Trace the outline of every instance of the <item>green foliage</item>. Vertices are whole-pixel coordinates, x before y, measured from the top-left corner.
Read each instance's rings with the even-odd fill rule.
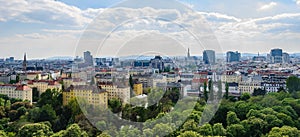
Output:
[[[112,112],[115,113],[119,113],[122,109],[122,103],[119,99],[115,98],[112,98],[114,99],[110,99],[108,102],[108,105]]]
[[[43,123],[36,123],[32,124],[27,124],[20,128],[17,134],[17,137],[25,137],[42,136],[49,136],[53,134],[52,129],[47,125]]]
[[[179,137],[199,137],[200,136],[197,132],[191,131],[187,131],[182,133],[181,133]]]
[[[229,126],[233,124],[237,124],[240,123],[240,120],[237,116],[235,112],[230,111],[230,112],[227,113],[227,119],[226,117],[227,123],[228,127]]]
[[[213,125],[213,135],[216,136],[226,136],[226,129],[224,129],[223,125],[221,123],[217,123]]]
[[[225,86],[225,96],[224,94],[225,99],[229,99],[229,85],[226,81]]]
[[[281,137],[285,136],[292,137],[298,137],[300,136],[300,132],[297,128],[286,126],[284,126],[280,128],[278,127],[276,127],[272,128],[272,129],[268,135],[268,137]]]
[[[246,101],[251,98],[250,94],[248,93],[243,93],[240,98],[241,100]]]
[[[259,89],[254,89],[254,92],[251,94],[254,96],[264,96],[266,94],[266,90],[265,89],[257,88]]]
[[[295,76],[290,76],[292,77],[289,77],[286,81],[287,88],[290,93],[298,91],[300,91],[300,79],[299,78]]]
[[[204,86],[203,87],[204,91],[203,95],[204,93],[204,98],[207,103],[208,97],[207,84],[208,83],[204,82]]]
[[[70,125],[66,130],[63,130],[59,132],[52,135],[51,137],[88,137],[88,134],[84,131],[82,131],[78,125],[79,124],[74,124]]]
[[[243,125],[239,124],[234,124],[227,127],[227,136],[230,137],[244,137],[246,132],[246,131]]]

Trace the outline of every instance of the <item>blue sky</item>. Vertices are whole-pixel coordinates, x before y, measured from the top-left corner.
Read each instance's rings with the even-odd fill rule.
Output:
[[[29,58],[45,58],[55,56],[75,56],[78,42],[82,33],[97,16],[104,10],[123,1],[116,0],[23,0],[0,0],[0,31],[0,58],[5,58],[11,56],[21,59],[24,52],[28,53]],[[248,53],[269,52],[271,48],[283,48],[287,53],[300,52],[299,43],[300,45],[300,0],[219,0],[180,0],[180,2],[191,8],[198,14],[205,18],[219,42],[223,52],[230,50],[237,50]],[[203,49],[191,47],[192,54],[197,55],[201,55]],[[114,23],[106,17],[101,21],[105,23],[98,26],[105,25],[111,25]],[[126,35],[124,32],[124,37],[132,35],[138,31],[132,28],[132,31],[126,30]],[[184,24],[192,25],[200,16],[194,15],[195,20],[187,20],[191,22],[181,22]],[[147,14],[147,8],[142,8],[135,11],[141,14]],[[112,13],[112,15],[127,16],[126,10],[131,11],[128,7],[122,14]],[[148,0],[151,5],[157,5],[162,7],[162,2],[156,2],[152,3]],[[156,14],[165,14],[169,12],[164,10]],[[164,5],[163,7],[167,7],[172,5]],[[130,4],[135,5],[134,1]],[[169,30],[172,28],[164,28]],[[109,56],[109,52],[105,52]]]

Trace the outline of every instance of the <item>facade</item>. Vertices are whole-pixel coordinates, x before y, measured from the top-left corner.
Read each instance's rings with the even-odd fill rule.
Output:
[[[155,56],[155,58],[150,60],[151,67],[154,69],[158,69],[162,71],[163,69],[164,71],[164,62],[161,56]]]
[[[86,51],[85,53],[84,51],[84,63],[89,66],[93,66],[93,58],[90,51]]]
[[[72,85],[76,85],[74,86],[81,85],[86,85],[86,82],[81,79],[77,78],[65,78],[67,79],[63,79],[64,88],[65,87],[70,87]]]
[[[215,64],[216,60],[215,53],[215,51],[211,50],[205,50],[203,53],[203,60],[205,64]]]
[[[236,51],[236,52],[229,51],[228,53],[227,51],[227,57],[226,61],[230,63],[231,62],[239,62],[241,57],[241,54],[240,53]]]
[[[283,53],[283,63],[290,63],[290,57],[288,53]]]
[[[35,80],[31,81],[28,81],[27,83],[29,87],[33,88],[37,88],[38,92],[39,90],[39,95],[40,95],[46,91],[47,89],[51,89],[51,90],[55,89],[59,91],[62,89],[62,85],[56,81],[50,80]]]
[[[123,85],[110,82],[100,82],[98,83],[101,88],[102,89],[106,90],[108,93],[108,99],[112,99],[115,98],[119,99],[123,102],[124,106],[125,104],[129,104],[130,102],[130,88],[129,86],[125,86]]]
[[[99,88],[95,86],[82,85],[76,86],[71,85],[71,86],[64,91],[63,92],[63,105],[67,105],[68,104],[70,100],[75,99],[73,98],[83,99],[94,106],[98,106],[102,108],[107,108],[108,104],[108,96],[107,91]]]
[[[134,88],[133,89],[136,96],[144,94],[143,93],[143,84],[139,82],[134,83],[134,87],[133,85]]]
[[[283,54],[282,49],[272,49],[270,54],[271,56],[271,63],[282,63],[283,62],[282,58],[283,60]]]
[[[221,76],[221,80],[222,82],[233,83],[239,83],[241,81],[242,77],[240,73],[239,72],[227,71]]]
[[[32,102],[32,89],[29,87],[25,85],[12,85],[8,84],[6,85],[0,85],[0,94],[6,95],[11,98],[21,99],[22,100],[26,100],[30,101],[31,104]]]

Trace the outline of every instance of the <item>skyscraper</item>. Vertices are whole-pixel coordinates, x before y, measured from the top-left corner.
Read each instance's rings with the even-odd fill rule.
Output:
[[[270,54],[271,56],[271,60],[270,58],[271,63],[282,63],[283,61],[283,54],[282,49],[272,49]]]
[[[205,50],[203,53],[203,60],[205,64],[215,64],[215,59],[216,61],[215,56],[215,51],[211,50]]]
[[[89,66],[93,66],[93,58],[90,51],[86,51],[85,53],[84,51],[84,63]]]
[[[227,52],[227,57],[226,61],[229,62],[239,62],[241,57],[241,55],[238,51],[234,52],[231,51]]]
[[[283,62],[284,63],[290,63],[290,57],[288,53],[283,53],[283,58],[282,56]]]

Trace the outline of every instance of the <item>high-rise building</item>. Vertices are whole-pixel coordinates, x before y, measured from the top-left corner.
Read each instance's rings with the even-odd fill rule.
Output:
[[[241,57],[241,55],[238,51],[234,52],[231,51],[227,52],[227,57],[226,61],[229,62],[239,62]]]
[[[270,59],[271,63],[282,63],[283,61],[283,54],[282,49],[272,49],[270,54],[271,56],[271,61]]]
[[[205,50],[203,53],[203,60],[205,64],[215,64],[215,59],[216,61],[215,56],[215,51],[211,50]]]
[[[290,57],[288,53],[283,53],[283,58],[282,56],[283,62],[284,63],[290,63]]]
[[[86,51],[85,53],[84,51],[84,60],[85,64],[89,66],[93,66],[93,58],[90,51]]]
[[[155,56],[155,58],[150,60],[151,67],[155,69],[158,69],[162,71],[164,70],[164,61],[162,57],[160,56]]]

